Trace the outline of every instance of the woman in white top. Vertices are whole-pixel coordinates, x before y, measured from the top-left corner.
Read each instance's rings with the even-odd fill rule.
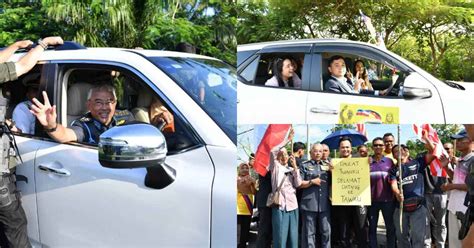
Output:
[[[354,84],[359,84],[361,90],[367,90],[374,91],[374,90],[369,80],[368,73],[365,67],[365,65],[363,61],[361,60],[356,60],[355,63],[354,70],[356,74],[355,78],[353,80]]]
[[[279,58],[274,61],[273,69],[272,71],[274,76],[266,81],[265,85],[268,86],[283,87],[301,89],[301,84],[302,84],[301,80],[295,72],[295,69],[291,59],[292,58]]]
[[[301,184],[302,180],[295,159],[293,155],[288,155],[286,148],[284,146],[286,143],[286,139],[284,142],[271,150],[271,160],[269,168],[271,174],[272,192],[276,192],[280,184],[283,184],[279,192],[279,206],[272,208],[272,222],[273,244],[274,248],[298,248],[298,224],[299,216],[297,199],[296,194],[296,190]],[[287,140],[292,140],[294,133],[292,129]]]

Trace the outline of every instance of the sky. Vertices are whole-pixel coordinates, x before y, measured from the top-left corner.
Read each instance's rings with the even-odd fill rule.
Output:
[[[266,129],[267,125],[239,125],[237,129],[238,137],[237,136],[238,144],[237,153],[238,157],[237,159],[240,163],[243,159],[247,161],[247,157],[244,147],[248,150],[255,152]],[[397,140],[397,125],[383,124],[366,124],[366,127],[368,135],[368,142],[371,142],[374,137],[381,137],[386,133],[391,132],[395,137],[396,142]],[[335,125],[327,125],[320,124],[316,125],[309,125],[309,142],[312,143],[323,141],[322,140],[331,133],[331,129]],[[405,143],[409,140],[415,140],[417,139],[412,125],[400,125],[401,130],[400,141],[401,143]],[[294,142],[300,141],[306,144],[307,140],[307,133],[308,125],[293,125],[295,132]]]

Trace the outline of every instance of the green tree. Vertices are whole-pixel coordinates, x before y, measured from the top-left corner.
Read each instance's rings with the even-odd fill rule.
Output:
[[[459,132],[463,128],[461,125],[453,124],[443,125],[445,124],[433,124],[432,126],[437,132],[439,138],[443,144],[448,142],[452,142],[452,140],[450,137],[450,136]]]
[[[123,47],[132,47],[137,45],[137,41],[140,36],[139,31],[143,25],[148,25],[154,21],[156,14],[151,14],[154,10],[161,14],[160,8],[152,8],[149,12],[143,7],[153,7],[153,1],[139,1],[140,4],[125,0],[121,1],[114,1],[96,0],[82,1],[66,0],[60,1],[46,0],[42,0],[43,7],[49,16],[54,20],[72,29],[74,34],[71,38],[76,41],[89,46],[104,46],[109,45]]]
[[[351,124],[336,124],[331,130],[331,132],[334,132],[345,129],[351,129],[355,130],[356,129],[355,125]]]
[[[35,41],[42,37],[61,34],[60,29],[56,22],[49,20],[46,14],[42,9],[40,3],[36,1],[22,2],[9,2],[0,2],[0,46],[6,46],[11,44],[16,41],[20,40],[29,39]]]
[[[472,36],[474,3],[463,1],[433,0],[416,0],[400,1],[396,0],[374,1],[355,0],[351,1],[336,1],[330,0],[312,1],[308,0],[290,1],[269,0],[267,1],[242,1],[238,4],[239,14],[237,25],[237,34],[239,44],[267,41],[312,38],[341,38],[360,41],[373,41],[360,15],[359,10],[371,18],[373,26],[378,34],[382,34],[386,47],[403,57],[407,58],[438,77],[455,80],[474,81],[473,56],[474,46]]]
[[[472,27],[474,10],[473,5],[465,7],[454,5],[450,5],[450,2],[444,1],[441,2],[433,1],[429,8],[422,9],[417,18],[412,20],[410,25],[414,35],[421,47],[425,45],[429,46],[432,63],[430,67],[432,74],[439,75],[439,66],[446,53],[453,45],[456,41],[465,37],[472,37],[473,31]]]
[[[138,47],[173,50],[179,42],[187,42],[197,46],[201,53],[222,59],[231,64],[235,64],[236,58],[236,41],[234,29],[236,18],[235,6],[231,2],[209,1],[202,3],[198,0],[194,1],[175,0],[171,1],[159,0],[123,0],[119,1],[105,0],[92,0],[82,1],[64,0],[60,1],[42,0],[42,7],[49,17],[70,31],[65,35],[61,35],[68,40],[73,40],[88,46],[107,46],[131,48]]]

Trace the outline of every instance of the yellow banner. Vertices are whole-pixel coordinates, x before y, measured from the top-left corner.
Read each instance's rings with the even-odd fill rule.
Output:
[[[332,205],[352,205],[356,206],[365,205],[371,205],[370,173],[370,170],[368,162],[368,158],[348,158],[344,159],[335,159],[331,160],[334,167],[332,174]]]
[[[341,103],[340,108],[339,120],[339,124],[347,124],[370,123],[399,124],[399,107],[393,107],[381,106],[367,105],[353,104]]]

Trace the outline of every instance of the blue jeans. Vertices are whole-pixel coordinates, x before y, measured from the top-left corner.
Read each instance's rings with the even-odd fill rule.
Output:
[[[281,210],[277,208],[272,208],[272,216],[273,238],[273,248],[298,248],[298,209],[293,210],[291,211]]]
[[[395,248],[396,240],[395,228],[393,218],[395,207],[393,200],[392,202],[372,202],[372,205],[368,207],[369,209],[369,232],[370,248],[378,248],[377,241],[377,227],[379,216],[379,211],[381,211],[384,219],[386,230],[386,238],[387,242],[386,246],[389,248]]]

